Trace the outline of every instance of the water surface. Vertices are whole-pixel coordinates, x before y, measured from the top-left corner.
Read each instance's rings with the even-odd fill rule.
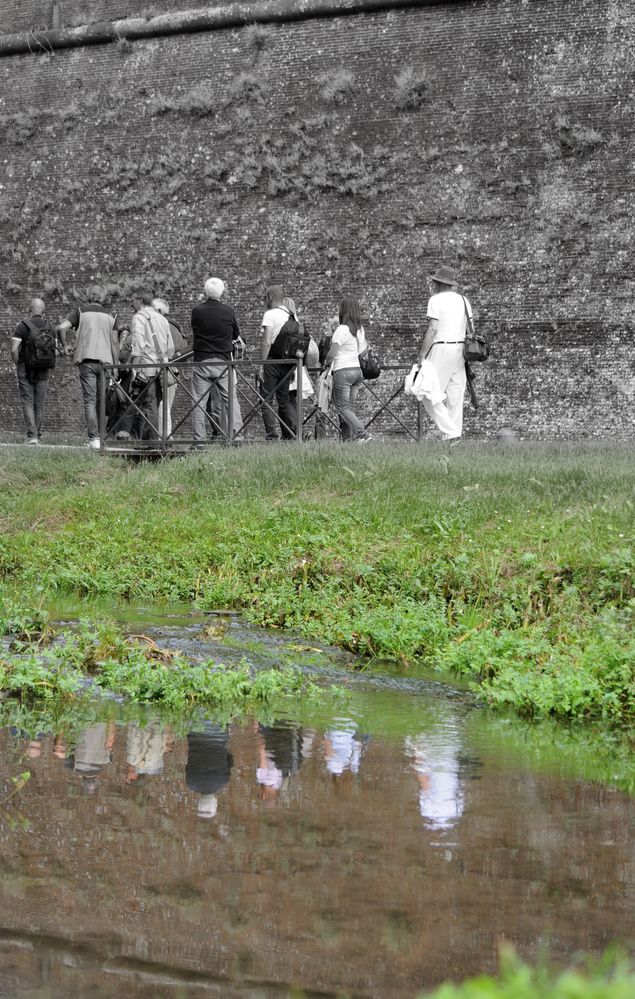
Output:
[[[313,715],[302,705],[282,718],[249,718],[227,725],[203,714],[187,730],[156,715],[98,717],[70,742],[53,732],[27,734],[5,729],[0,735],[0,997],[215,996],[255,999],[296,995],[404,998],[444,980],[496,968],[498,944],[509,940],[531,961],[546,949],[563,964],[579,950],[598,952],[615,939],[631,945],[635,937],[634,801],[620,791],[591,782],[533,769],[518,750],[507,752],[498,727],[470,697],[437,683],[351,678],[342,673],[340,656],[329,662],[307,647],[296,651],[302,666],[342,677],[349,691],[339,707]],[[239,621],[154,619],[143,629],[163,641],[202,655],[224,640],[222,660],[248,654],[258,666],[292,654],[294,645],[280,635],[263,642]],[[10,800],[11,778],[27,772],[32,776]]]

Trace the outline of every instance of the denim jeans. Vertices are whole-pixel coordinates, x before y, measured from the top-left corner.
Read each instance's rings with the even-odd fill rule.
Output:
[[[197,443],[204,443],[206,439],[206,422],[210,420],[210,426],[214,425],[206,412],[207,403],[210,393],[214,387],[220,400],[220,428],[224,437],[228,439],[229,383],[229,373],[228,362],[218,358],[210,358],[194,364],[192,374],[192,393],[197,404],[192,413],[193,440]],[[233,387],[232,412],[232,433],[234,438],[241,437],[242,417],[235,387]]]
[[[40,377],[32,383],[27,376],[26,366],[20,362],[17,367],[18,388],[28,439],[39,439],[43,419],[48,388],[48,371],[45,377]]]
[[[295,439],[296,433],[296,412],[289,397],[289,385],[293,376],[294,369],[289,365],[265,364],[263,374],[262,393],[267,402],[262,404],[263,419],[267,440],[279,439],[278,424],[284,440]],[[278,408],[278,418],[276,418],[274,407],[274,398],[277,402]]]
[[[339,369],[333,372],[333,401],[340,419],[341,431],[343,440],[353,440],[358,434],[363,433],[365,429],[364,425],[354,411],[354,406],[359,389],[363,382],[362,372],[359,367]]]
[[[84,412],[89,440],[100,437],[97,410],[97,395],[101,366],[98,361],[86,360],[79,363],[78,368],[84,407]]]

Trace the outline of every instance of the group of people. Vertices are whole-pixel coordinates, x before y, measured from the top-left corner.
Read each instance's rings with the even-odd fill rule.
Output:
[[[208,428],[219,437],[243,443],[243,421],[235,377],[230,379],[229,364],[245,346],[234,309],[224,302],[225,283],[214,276],[205,282],[203,299],[191,312],[192,347],[170,315],[169,303],[142,290],[132,298],[134,313],[130,326],[120,324],[115,313],[105,304],[103,292],[96,288],[92,301],[74,308],[54,329],[46,318],[44,300],[33,298],[29,317],[17,325],[12,342],[12,357],[15,363],[28,444],[38,444],[41,435],[51,363],[46,362],[46,344],[39,363],[35,358],[34,342],[50,338],[78,367],[89,449],[100,449],[101,439],[98,411],[99,382],[103,364],[111,371],[119,397],[126,401],[113,429],[120,441],[134,436],[151,441],[171,433],[171,410],[177,386],[187,376],[184,361],[192,359],[192,436],[196,450],[206,445]],[[352,296],[342,297],[338,315],[329,321],[328,334],[318,343],[307,333],[304,339],[302,381],[297,385],[297,365],[291,365],[279,346],[283,334],[304,328],[294,302],[280,285],[271,285],[266,291],[266,308],[260,325],[259,381],[265,437],[269,441],[296,438],[297,392],[306,398],[315,392],[308,370],[320,366],[332,376],[332,401],[339,417],[341,440],[364,444],[372,439],[356,409],[356,398],[363,381],[359,358],[368,347],[359,300]],[[440,266],[431,277],[432,293],[427,306],[428,325],[417,363],[432,375],[433,387],[423,389],[420,400],[445,440],[456,441],[461,438],[466,374],[462,348],[473,312],[467,299],[456,291],[457,277],[452,267]],[[75,346],[69,346],[67,335],[75,330]]]

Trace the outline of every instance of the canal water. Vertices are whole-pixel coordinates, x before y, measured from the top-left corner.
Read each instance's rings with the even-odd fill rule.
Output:
[[[122,706],[94,716],[71,740],[53,731],[27,733],[13,726],[0,732],[0,997],[221,997],[249,999],[308,996],[407,999],[441,982],[496,969],[499,945],[511,942],[526,960],[565,963],[579,952],[598,953],[615,940],[630,948],[635,940],[635,800],[617,789],[564,774],[555,759],[537,766],[520,722],[494,720],[469,694],[442,683],[349,674],[344,656],[250,630],[235,618],[146,618],[143,630],[161,644],[226,661],[247,656],[256,667],[295,657],[301,668],[341,685],[345,693],[327,709],[298,705],[280,717],[254,716],[231,722],[203,712],[185,724]]]

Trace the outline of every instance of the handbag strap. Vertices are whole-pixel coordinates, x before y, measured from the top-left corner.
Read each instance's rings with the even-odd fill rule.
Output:
[[[463,301],[466,319],[466,339],[469,333],[470,338],[474,338],[475,334],[473,323],[472,319],[469,313],[467,306],[467,302],[464,296],[461,296]]]

